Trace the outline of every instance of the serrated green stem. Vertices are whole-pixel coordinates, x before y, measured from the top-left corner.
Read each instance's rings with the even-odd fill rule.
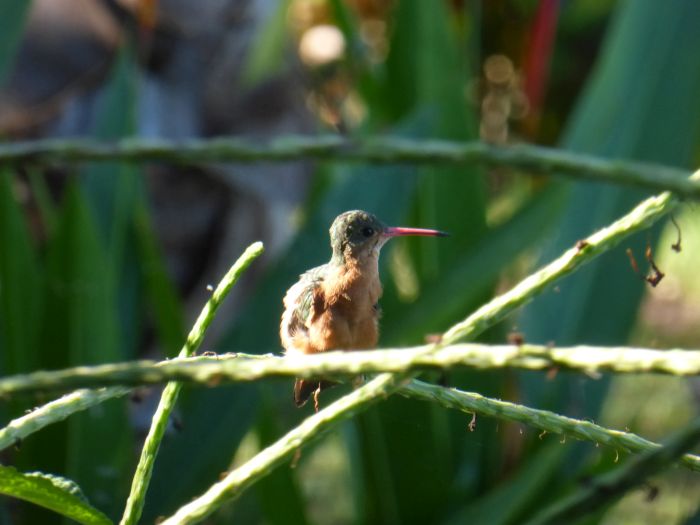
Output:
[[[159,404],[153,417],[151,426],[145,441],[132,483],[131,489],[121,521],[121,525],[131,525],[137,523],[142,513],[146,492],[151,478],[153,466],[158,450],[167,426],[168,419],[174,407],[181,388],[181,383],[170,382],[163,391]],[[187,357],[196,352],[204,337],[206,331],[213,319],[216,311],[233,286],[245,270],[263,251],[263,243],[257,242],[248,247],[245,251],[233,265],[215,289],[196,321],[188,336],[184,346],[180,353],[180,357]]]
[[[576,522],[582,518],[619,499],[631,489],[642,484],[651,476],[671,465],[676,459],[700,441],[700,418],[696,418],[685,428],[672,437],[665,446],[658,446],[642,455],[631,459],[627,464],[601,476],[590,480],[572,495],[546,508],[529,521],[526,525],[551,525]]]
[[[311,158],[321,160],[346,161],[380,164],[472,165],[477,164],[515,168],[528,171],[636,186],[656,191],[668,190],[687,198],[700,198],[700,183],[688,179],[689,172],[665,166],[601,158],[562,150],[523,144],[507,146],[495,146],[480,142],[455,142],[439,140],[421,140],[393,137],[376,137],[362,140],[333,136],[297,136],[291,135],[277,138],[266,142],[238,137],[174,141],[130,139],[107,143],[88,139],[57,140],[53,139],[0,144],[0,162],[62,162],[119,160],[137,162],[148,161],[160,161],[189,164],[207,162],[282,162]]]
[[[660,445],[632,433],[609,429],[588,421],[563,416],[549,411],[531,408],[510,402],[488,398],[476,393],[462,391],[413,380],[398,391],[401,395],[418,399],[435,402],[445,407],[462,411],[522,423],[549,433],[562,435],[612,447],[619,450],[640,453],[658,449]],[[690,470],[700,472],[700,456],[685,454],[679,461]]]
[[[29,413],[13,420],[0,430],[0,451],[11,446],[20,444],[23,439],[49,425],[61,421],[76,412],[84,410],[108,400],[128,394],[132,390],[124,387],[112,387],[96,390],[78,390],[41,406],[33,410]]]
[[[700,375],[700,350],[669,349],[665,350],[625,347],[600,347],[581,345],[573,347],[557,348],[540,345],[493,345],[469,343],[450,345],[426,354],[430,346],[350,352],[336,351],[319,354],[282,356],[245,354],[239,353],[179,358],[157,362],[148,360],[102,365],[77,367],[54,371],[42,371],[0,379],[0,395],[79,388],[92,388],[113,385],[127,385],[134,386],[175,381],[214,385],[224,382],[247,382],[272,377],[328,378],[357,376],[361,374],[439,369],[445,370],[461,367],[480,369],[514,368],[532,370],[548,370],[554,368],[588,374],[605,372],[622,373],[655,373],[682,376]]]
[[[665,193],[646,199],[626,215],[604,228],[583,239],[548,265],[526,278],[513,288],[480,308],[462,322],[455,325],[444,334],[443,343],[450,344],[462,339],[473,337],[487,328],[502,320],[514,310],[526,304],[547,287],[600,255],[616,246],[627,237],[649,227],[676,207],[678,200],[670,193]]]

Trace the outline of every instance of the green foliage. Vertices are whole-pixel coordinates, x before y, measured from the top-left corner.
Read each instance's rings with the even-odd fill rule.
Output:
[[[647,193],[598,183],[540,182],[513,191],[502,222],[486,221],[494,206],[481,168],[431,165],[364,166],[330,162],[320,168],[300,228],[288,251],[270,264],[245,309],[216,348],[264,353],[277,350],[281,296],[303,270],[327,261],[328,225],[339,212],[354,208],[368,209],[390,224],[406,223],[449,230],[452,238],[400,240],[385,248],[382,271],[385,285],[382,346],[421,344],[426,334],[440,333],[491,297],[499,282],[511,283],[537,260],[545,263],[627,211]],[[135,357],[149,312],[162,352],[173,356],[185,341],[184,315],[151,225],[140,169],[133,164],[116,161],[86,166],[68,185],[59,204],[53,201],[40,172],[33,167],[26,179],[4,165],[0,174],[0,370],[4,376],[39,369],[122,361]],[[520,523],[562,495],[585,493],[573,480],[593,463],[590,444],[566,444],[517,434],[508,419],[478,420],[474,432],[466,431],[469,415],[413,399],[392,397],[344,425],[339,442],[350,459],[351,480],[346,487],[357,507],[351,519],[358,523]],[[688,168],[696,155],[700,125],[700,34],[696,29],[700,5],[693,0],[663,3],[648,0],[618,4],[596,66],[567,124],[561,147],[601,158],[629,158]],[[387,129],[398,137],[476,140],[478,123],[475,109],[466,93],[478,74],[480,9],[456,9],[453,2],[400,1],[389,16],[389,54],[383,63],[369,63],[359,19],[341,0],[328,1],[329,13],[346,38],[349,50],[342,66],[367,112],[367,120],[351,133],[366,140]],[[158,454],[142,521],[172,514],[193,497],[205,492],[231,464],[246,436],[266,446],[306,419],[309,409],[293,410],[288,384],[185,390],[176,408],[181,429],[170,428]],[[109,523],[108,519],[55,479],[19,471],[39,469],[72,477],[110,518],[119,515],[133,471],[134,440],[124,401],[110,400],[28,437],[20,449],[7,455],[20,468],[0,467],[0,492],[43,506],[84,523]],[[644,289],[623,252],[629,245],[641,259],[648,238],[639,235],[533,302],[519,320],[498,325],[482,337],[500,342],[516,322],[528,341],[625,345]],[[564,373],[546,382],[540,373],[452,371],[443,378],[450,385],[492,398],[517,398],[535,406],[588,419],[596,417],[605,400],[607,381],[580,380]],[[228,510],[242,522],[310,523],[309,496],[300,487],[300,470],[283,467],[267,472],[252,498]],[[109,140],[133,135],[136,97],[136,64],[127,46],[117,56],[92,131],[97,138]],[[247,58],[242,78],[246,87],[269,78],[284,66],[286,0],[274,10]],[[0,78],[9,71],[29,2],[12,1],[0,10]],[[570,31],[599,19],[609,10],[607,3],[573,2],[565,16]],[[46,233],[40,245],[16,195],[29,188],[39,210],[31,224]],[[22,507],[19,514],[28,522],[49,523],[57,517]],[[1,406],[4,419],[18,416],[22,408],[16,401]],[[146,459],[153,464],[170,410]],[[325,402],[348,391],[341,387],[323,396]],[[134,493],[144,498],[148,475]]]
[[[11,69],[15,58],[16,52],[19,47],[23,33],[24,24],[25,20],[28,15],[32,2],[25,0],[6,0],[0,8],[0,83],[4,81]]]
[[[18,472],[15,468],[0,465],[0,494],[21,499],[46,508],[58,513],[79,523],[87,525],[108,525],[112,523],[104,514],[89,504],[79,487],[73,482],[67,479],[38,472],[24,473]]]

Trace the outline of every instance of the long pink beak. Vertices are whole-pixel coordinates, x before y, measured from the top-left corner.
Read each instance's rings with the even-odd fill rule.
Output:
[[[448,233],[437,230],[417,228],[399,227],[388,227],[384,229],[383,234],[388,237],[403,236],[413,235],[414,236],[430,236],[445,237],[450,235]]]

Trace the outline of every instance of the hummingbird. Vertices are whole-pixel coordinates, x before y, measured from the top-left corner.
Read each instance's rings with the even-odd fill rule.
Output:
[[[311,354],[335,350],[355,350],[370,349],[376,346],[378,340],[380,311],[378,302],[382,294],[382,287],[379,275],[378,262],[381,248],[392,237],[409,235],[428,236],[448,236],[444,232],[428,229],[400,227],[388,227],[372,214],[358,209],[340,214],[333,222],[329,230],[332,252],[330,262],[306,271],[287,292],[283,300],[284,310],[281,320],[280,333],[281,342],[287,354]],[[302,407],[313,393],[315,409],[318,410],[318,394],[334,383],[320,378],[308,379],[296,378],[293,391],[295,405]]]

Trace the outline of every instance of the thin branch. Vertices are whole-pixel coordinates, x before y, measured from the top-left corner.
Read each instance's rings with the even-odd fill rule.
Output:
[[[402,387],[399,393],[404,396],[438,403],[445,407],[462,411],[471,414],[478,414],[521,423],[553,434],[557,434],[612,447],[624,451],[640,453],[658,449],[660,445],[632,433],[609,429],[588,421],[563,416],[549,411],[531,408],[510,402],[487,398],[477,393],[467,392],[414,380]],[[700,456],[686,454],[679,461],[690,470],[700,472]]]
[[[239,496],[245,489],[266,475],[273,469],[292,457],[297,449],[306,445],[343,421],[366,409],[381,398],[388,395],[400,385],[400,375],[382,374],[360,388],[336,401],[308,418],[273,444],[267,447],[242,466],[230,472],[220,481],[211,486],[206,492],[181,508],[171,517],[161,522],[161,525],[183,525],[200,521],[213,512],[224,503]]]
[[[113,398],[119,397],[129,393],[131,389],[122,387],[113,387],[97,390],[80,390],[73,392],[39,407],[24,416],[14,419],[5,427],[0,430],[0,451],[11,446],[20,444],[23,439],[49,425],[63,420],[77,411],[81,411]]]
[[[153,417],[151,426],[145,441],[132,483],[131,489],[120,525],[131,525],[137,523],[141,515],[147,490],[156,456],[167,425],[168,419],[174,407],[182,385],[176,382],[172,382],[167,385],[162,394],[159,404]],[[247,248],[226,274],[212,294],[196,321],[188,336],[184,346],[180,353],[180,357],[188,357],[196,352],[204,337],[205,332],[213,319],[216,311],[233,286],[245,270],[263,251],[263,243],[257,242]]]
[[[631,460],[625,465],[585,483],[580,490],[569,497],[545,509],[528,522],[528,525],[551,525],[576,522],[582,518],[619,499],[633,487],[641,485],[646,479],[667,467],[686,451],[696,445],[700,440],[700,418],[696,418],[693,422],[670,439],[665,446],[657,448]]]
[[[700,375],[700,350],[660,350],[640,348],[580,346],[560,348],[538,345],[518,345],[457,344],[438,349],[427,355],[425,351],[429,346],[349,352],[337,351],[320,354],[279,356],[242,354],[238,353],[170,359],[158,362],[149,360],[91,366],[83,366],[54,371],[42,371],[0,379],[0,396],[39,391],[102,387],[110,385],[126,385],[133,386],[177,381],[203,384],[209,386],[225,382],[253,381],[271,377],[350,377],[362,374],[389,372],[406,372],[430,369],[447,369],[462,367],[481,369],[514,368],[533,370],[548,370],[554,368],[590,374],[603,372],[626,373],[657,373],[681,376]]]
[[[561,150],[522,144],[504,147],[477,142],[466,143],[435,140],[416,140],[393,137],[377,137],[363,140],[351,139],[335,136],[296,136],[292,135],[267,141],[238,137],[230,137],[200,140],[173,141],[129,139],[108,143],[85,139],[59,140],[54,139],[0,144],[0,162],[60,162],[121,160],[128,161],[160,161],[185,164],[208,162],[282,162],[305,159],[361,162],[379,164],[482,165],[515,168],[534,172],[630,185],[657,191],[667,190],[688,198],[700,198],[700,183],[688,179],[689,172],[665,166],[600,158]]]

